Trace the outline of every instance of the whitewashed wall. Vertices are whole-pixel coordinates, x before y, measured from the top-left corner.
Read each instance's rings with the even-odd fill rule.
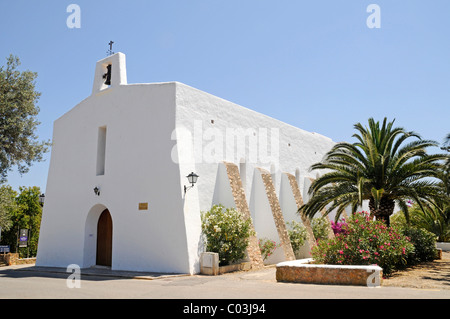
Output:
[[[241,176],[245,187],[246,195],[254,224],[259,238],[266,237],[280,243],[267,199],[262,184],[258,186],[258,179],[255,173],[255,168],[260,167],[270,171],[275,182],[275,188],[279,196],[282,173],[287,172],[298,176],[301,191],[309,186],[307,176],[315,177],[316,171],[313,176],[308,170],[311,165],[321,160],[323,156],[335,144],[332,140],[319,134],[305,131],[233,103],[178,82],[176,86],[177,106],[177,129],[183,133],[183,147],[190,149],[189,156],[180,155],[179,161],[190,169],[180,170],[186,175],[193,169],[200,176],[197,184],[199,205],[202,211],[209,210],[213,204],[222,204],[229,207],[234,207],[234,205],[225,170],[219,163],[225,161],[236,163],[241,169],[245,167],[245,176]],[[257,140],[265,131],[267,132],[268,148],[269,152],[262,151],[262,155],[272,155],[271,151],[276,150],[276,156],[268,160],[266,156],[259,156],[260,144],[256,145],[258,152],[255,161],[249,142],[245,146],[245,152],[239,153],[237,149],[232,150],[233,143],[227,137],[227,132],[242,133],[239,137],[247,136],[252,138],[253,131]],[[271,263],[283,260],[283,253],[280,247],[266,263]],[[291,209],[283,212],[287,221],[295,220],[302,221]],[[196,234],[191,240],[195,243]],[[192,195],[188,193],[187,198]],[[270,139],[276,137],[274,141]]]
[[[54,122],[53,144],[37,260],[37,265],[65,267],[69,264],[77,264],[83,267],[89,267],[95,264],[96,224],[99,215],[104,208],[108,208],[113,219],[112,269],[138,270],[188,273],[192,271],[188,255],[182,193],[180,189],[180,175],[178,167],[171,159],[171,152],[175,142],[170,137],[175,128],[175,83],[125,85],[115,82],[111,87],[101,90],[94,84],[93,94]],[[103,176],[96,176],[97,138],[100,126],[107,126],[105,172]],[[147,202],[150,208],[146,211],[137,210],[140,202]],[[100,196],[96,196],[93,190],[96,186],[100,188]],[[113,70],[124,68],[113,65]]]
[[[278,192],[280,185],[282,172],[299,173],[301,187],[311,165],[321,159],[334,143],[328,138],[316,133],[307,132],[181,83],[127,84],[124,54],[118,54],[97,62],[92,95],[54,122],[53,143],[37,260],[37,265],[63,267],[73,263],[87,268],[95,264],[96,221],[104,208],[109,209],[113,222],[113,246],[112,269],[147,271],[195,273],[199,271],[199,254],[202,250],[200,212],[208,210],[214,202],[232,205],[223,195],[228,183],[225,175],[217,182],[219,163],[224,160],[235,163],[246,162],[244,183],[248,202],[252,197],[254,174],[256,166],[273,172]],[[276,157],[269,160],[258,154],[256,162],[251,156],[251,149],[247,145],[243,154],[233,153],[226,143],[226,133],[231,130],[241,129],[259,136],[266,129],[269,137],[276,137],[268,144],[269,150],[278,145]],[[101,177],[96,175],[98,128],[107,127],[106,139],[105,172]],[[102,85],[100,77],[105,70],[105,64],[113,62],[113,83],[109,88]],[[184,194],[183,185],[189,186],[186,177],[192,171],[200,176],[197,184]],[[252,213],[258,226],[265,217],[256,210]],[[146,211],[137,210],[140,202],[147,202],[150,208]],[[100,188],[100,196],[96,196],[93,190],[96,186]],[[279,133],[273,135],[271,129]],[[217,138],[221,134],[224,139]]]

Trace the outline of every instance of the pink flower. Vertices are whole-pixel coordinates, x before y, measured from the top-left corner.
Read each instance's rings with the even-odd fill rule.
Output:
[[[342,254],[343,254],[343,250],[340,250],[339,253]]]

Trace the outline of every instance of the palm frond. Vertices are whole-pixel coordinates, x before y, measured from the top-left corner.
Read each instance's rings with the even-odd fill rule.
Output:
[[[377,208],[382,201],[395,201],[405,214],[408,214],[407,200],[413,199],[419,207],[426,209],[438,200],[445,201],[446,195],[448,200],[450,183],[444,162],[450,163],[450,156],[442,154],[427,155],[427,149],[438,145],[435,141],[422,139],[419,134],[412,131],[407,131],[401,127],[394,127],[395,120],[389,122],[385,117],[381,123],[370,118],[366,127],[359,123],[354,124],[356,142],[352,143],[343,142],[335,144],[333,148],[325,155],[322,161],[311,166],[311,170],[324,170],[326,173],[316,179],[311,185],[308,191],[311,196],[310,200],[300,209],[308,216],[312,216],[316,213],[325,209],[328,213],[334,210],[340,215],[348,206],[354,211],[365,200],[371,200],[371,207]],[[390,209],[391,205],[383,205],[384,209]],[[448,139],[450,145],[450,133]]]

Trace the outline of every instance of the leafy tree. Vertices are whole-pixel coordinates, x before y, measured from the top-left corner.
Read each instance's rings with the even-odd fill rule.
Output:
[[[312,165],[311,170],[326,170],[324,174],[313,182],[309,190],[312,198],[300,208],[308,216],[312,217],[319,211],[325,210],[327,214],[336,209],[336,219],[349,206],[354,213],[362,205],[363,201],[368,200],[370,212],[378,220],[384,220],[389,226],[389,217],[393,214],[395,205],[398,205],[408,219],[408,201],[412,200],[420,206],[431,206],[435,198],[444,196],[438,182],[443,165],[441,161],[446,159],[445,155],[439,154],[427,155],[426,148],[438,146],[436,142],[428,140],[422,140],[419,135],[399,127],[393,127],[394,121],[390,122],[385,118],[382,124],[371,118],[368,122],[368,128],[358,123],[353,127],[359,132],[353,135],[358,141],[352,144],[345,142],[337,143],[325,156],[322,162]],[[416,138],[409,143],[409,138]]]
[[[8,231],[12,227],[12,222],[11,218],[13,213],[16,208],[15,198],[17,194],[10,186],[2,185],[0,188],[0,227],[2,232]]]
[[[28,248],[19,248],[20,257],[28,256],[36,256],[42,213],[42,208],[39,201],[39,197],[41,193],[39,187],[33,186],[35,187],[19,187],[19,193],[15,198],[15,209],[11,211],[11,218],[12,224],[9,230],[2,234],[2,242],[11,246],[11,252],[17,252],[16,248],[18,232],[19,229],[29,229]]]
[[[38,142],[35,133],[36,128],[40,123],[35,119],[40,110],[36,104],[41,94],[35,91],[35,81],[37,73],[29,71],[20,72],[17,69],[20,64],[19,58],[11,55],[7,59],[6,69],[4,66],[0,66],[0,183],[5,182],[8,173],[15,165],[21,174],[26,173],[33,162],[41,161],[44,153],[48,151],[49,142]]]

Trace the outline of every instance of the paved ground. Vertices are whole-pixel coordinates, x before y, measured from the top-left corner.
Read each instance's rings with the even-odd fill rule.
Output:
[[[42,299],[74,299],[176,299],[319,299],[450,299],[450,289],[422,289],[403,287],[384,286],[376,288],[349,286],[341,286],[281,283],[275,280],[275,268],[271,267],[256,271],[231,273],[218,276],[209,276],[197,275],[193,276],[144,273],[117,272],[104,269],[81,269],[80,288],[71,288],[67,287],[74,281],[68,281],[69,274],[65,269],[41,268],[28,265],[0,267],[0,299],[27,299],[33,298]]]

